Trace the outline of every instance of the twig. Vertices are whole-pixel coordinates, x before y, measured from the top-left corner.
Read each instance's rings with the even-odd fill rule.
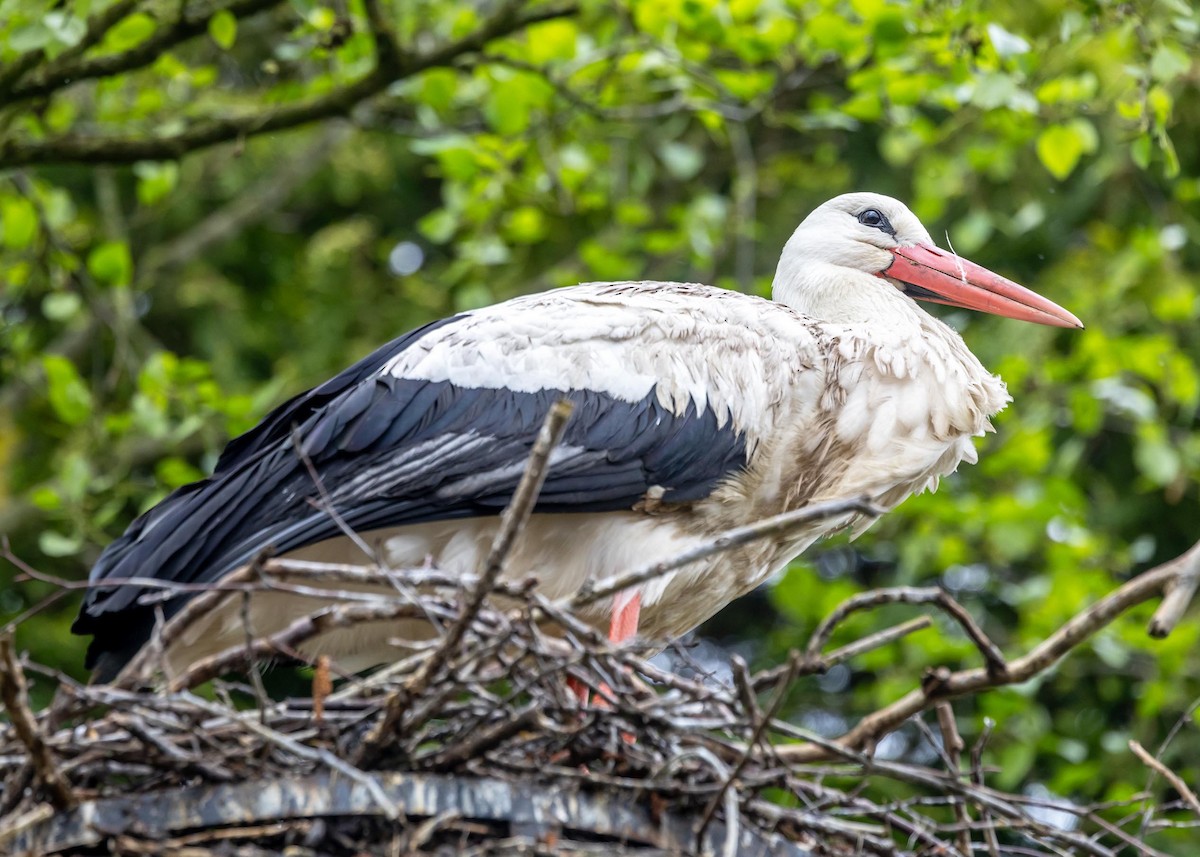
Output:
[[[304,441],[297,426],[293,426],[290,435],[293,450],[304,467],[318,494],[318,501],[310,501],[313,507],[328,515],[343,536],[356,546],[371,563],[379,565],[377,554],[366,542],[345,520],[336,509],[324,483],[311,458],[304,450]]]
[[[189,629],[201,618],[208,614],[229,592],[224,587],[243,583],[254,579],[256,575],[255,561],[234,571],[222,579],[219,585],[215,585],[186,602],[161,633],[161,643],[165,647]],[[139,650],[122,669],[111,684],[115,687],[127,689],[147,683],[154,670],[158,668],[157,658],[150,645]]]
[[[548,472],[551,454],[562,438],[573,409],[570,401],[560,400],[551,406],[531,451],[522,477],[500,519],[500,524],[478,579],[468,595],[460,615],[443,637],[441,643],[409,678],[401,689],[392,692],[379,721],[364,739],[355,756],[357,764],[377,755],[379,748],[397,728],[410,700],[421,693],[458,645],[503,570],[505,561],[528,521]]]
[[[960,776],[961,754],[966,745],[958,731],[952,707],[949,702],[941,702],[935,708],[940,731],[942,736],[942,745],[946,754],[950,773],[956,779]],[[964,801],[960,799],[954,801],[953,808],[959,827],[958,834],[958,846],[964,857],[971,857],[973,850],[970,832],[971,819]]]
[[[75,806],[78,802],[69,784],[59,769],[37,723],[29,704],[25,676],[14,654],[12,638],[7,635],[0,637],[0,696],[17,736],[28,752],[36,777],[48,791],[50,801],[57,809],[69,809]]]
[[[765,519],[749,525],[728,530],[716,538],[688,550],[669,560],[649,564],[623,575],[611,577],[584,588],[572,598],[563,602],[577,611],[629,589],[698,561],[763,539],[785,535],[814,522],[853,513],[874,517],[883,514],[884,510],[870,502],[866,495],[855,498],[823,502]]]
[[[1171,785],[1193,812],[1200,818],[1200,801],[1195,793],[1183,780],[1180,776],[1151,754],[1137,741],[1131,739],[1128,743],[1129,748],[1143,763],[1162,776]]]
[[[388,797],[374,777],[328,751],[302,744],[252,719],[237,717],[233,721],[253,732],[263,739],[280,747],[298,757],[319,762],[355,781],[366,788],[385,816],[393,821],[399,817],[399,809]],[[198,708],[218,718],[229,719],[231,711],[185,691],[181,697]]]
[[[761,714],[746,744],[746,748],[724,780],[719,790],[712,798],[702,814],[697,834],[698,840],[703,834],[730,787],[745,767],[768,726],[780,709],[792,682],[796,676],[802,658],[794,651],[789,654],[788,668],[778,682],[774,693],[766,708]],[[733,819],[727,818],[725,823],[733,825]],[[748,713],[753,716],[753,708]]]
[[[270,636],[255,638],[249,644],[237,643],[220,652],[192,663],[185,671],[171,678],[167,688],[173,692],[193,688],[204,682],[259,659],[272,657],[283,651],[294,650],[296,645],[334,629],[405,618],[424,618],[426,608],[416,604],[389,599],[381,599],[374,603],[354,603],[329,605],[297,619]]]
[[[824,670],[864,653],[881,647],[916,632],[930,627],[933,623],[929,616],[921,616],[874,633],[838,648],[820,657],[821,666]]]
[[[1007,668],[1002,652],[986,635],[966,610],[944,590],[938,588],[892,587],[857,594],[845,600],[821,622],[810,638],[806,651],[810,657],[816,657],[837,625],[852,613],[878,606],[895,603],[918,604],[930,604],[939,608],[956,621],[975,645],[983,657],[990,675],[1003,676]]]
[[[316,659],[312,684],[313,721],[318,724],[323,723],[325,703],[332,691],[332,680],[330,666],[330,659],[328,655],[321,654]]]
[[[927,616],[921,616],[871,634],[823,655],[813,656],[806,653],[799,666],[797,675],[802,676],[825,673],[832,667],[865,653],[882,647],[911,634],[932,626],[932,619]],[[783,672],[791,667],[787,664],[759,673],[755,678],[754,684],[756,688],[775,683]]]
[[[971,749],[971,778],[973,783],[979,787],[985,786],[985,777],[982,759],[984,750],[995,726],[995,721],[986,716],[983,720],[983,729]],[[991,815],[987,807],[981,807],[980,812],[984,827],[984,834],[987,844],[989,857],[1000,857],[1000,848],[995,829],[991,821]]]

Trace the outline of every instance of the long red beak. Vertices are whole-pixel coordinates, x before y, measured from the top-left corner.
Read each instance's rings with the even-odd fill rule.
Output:
[[[904,291],[912,297],[921,300],[966,308],[1035,323],[1062,327],[1083,328],[1082,322],[1070,312],[1036,293],[978,265],[934,246],[920,244],[895,249],[892,264],[880,274],[894,279],[913,287]]]

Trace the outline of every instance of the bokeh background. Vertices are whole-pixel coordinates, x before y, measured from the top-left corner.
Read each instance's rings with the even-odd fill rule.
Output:
[[[421,322],[523,293],[590,280],[641,278],[705,281],[766,296],[781,244],[809,209],[839,192],[870,189],[905,199],[941,243],[1050,297],[1086,320],[1085,332],[1063,331],[940,309],[1016,399],[980,444],[981,461],[895,511],[857,542],[822,544],[770,586],[729,608],[702,631],[701,661],[717,665],[733,649],[760,665],[779,662],[841,598],[872,585],[941,584],[958,597],[1011,656],[1022,653],[1100,594],[1200,539],[1200,370],[1200,13],[1186,0],[986,3],[981,0],[599,0],[477,3],[421,0],[223,0],[166,4],[145,0],[3,1],[0,13],[0,525],[15,555],[41,571],[79,581],[104,543],[171,489],[205,475],[226,439],[250,427],[274,404]],[[995,721],[986,756],[997,786],[1077,802],[1125,800],[1147,786],[1147,772],[1126,747],[1131,737],[1154,749],[1190,783],[1200,783],[1200,621],[1191,616],[1164,642],[1146,637],[1149,606],[1121,620],[1039,680],[958,703],[959,726],[969,744]],[[795,686],[787,716],[833,735],[912,688],[926,665],[975,666],[976,651],[954,628],[941,625]],[[79,599],[74,593],[20,624],[17,641],[38,660],[81,677],[84,641],[67,633]],[[52,583],[13,582],[17,569],[0,560],[0,611],[7,620],[54,592]],[[834,642],[910,617],[914,608],[896,607],[854,619]],[[916,730],[902,730],[879,751],[892,755],[931,753]],[[1160,837],[1165,851],[1184,854],[1200,840],[1183,827]]]

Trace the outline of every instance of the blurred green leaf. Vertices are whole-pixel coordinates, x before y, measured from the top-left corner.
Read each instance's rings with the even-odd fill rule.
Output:
[[[237,20],[233,13],[223,8],[210,18],[208,24],[208,33],[215,43],[222,49],[227,51],[231,49],[235,43],[237,35]]]
[[[38,232],[38,219],[35,207],[28,199],[19,196],[0,197],[0,234],[2,234],[4,246],[14,249],[22,249],[28,247],[34,240]]]
[[[70,360],[60,355],[45,355],[41,362],[46,375],[48,399],[58,417],[64,422],[71,425],[79,425],[89,418],[92,412],[93,405],[90,392]]]
[[[101,243],[88,254],[87,265],[88,271],[100,281],[113,286],[129,285],[132,274],[132,262],[128,246],[123,242],[110,242]]]
[[[112,52],[123,52],[135,47],[145,41],[156,31],[158,24],[154,18],[143,12],[135,12],[122,20],[106,33],[103,44],[105,49]]]

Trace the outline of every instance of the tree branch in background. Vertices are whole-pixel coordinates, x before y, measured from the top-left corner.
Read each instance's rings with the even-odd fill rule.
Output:
[[[946,700],[1023,682],[1043,672],[1088,638],[1131,608],[1160,595],[1177,585],[1179,578],[1191,572],[1200,547],[1199,542],[1185,554],[1139,575],[1075,616],[1026,655],[1008,662],[1006,671],[994,673],[985,668],[956,671],[938,670],[919,687],[893,703],[866,716],[852,729],[836,740],[836,746],[850,750],[858,750],[872,745],[912,717]],[[810,744],[779,748],[780,755],[792,761],[808,761],[829,758],[831,754],[828,748]]]
[[[324,165],[331,150],[351,133],[348,126],[340,124],[325,128],[308,148],[281,163],[278,170],[267,175],[223,206],[213,211],[182,234],[149,249],[138,262],[135,287],[137,291],[153,289],[156,284],[153,280],[163,272],[185,264],[203,255],[212,247],[235,237],[266,216],[278,210],[294,191]]]
[[[118,0],[109,7],[89,18],[83,38],[75,45],[62,52],[54,61],[54,65],[63,65],[74,60],[98,43],[109,30],[134,10],[139,0]],[[46,58],[43,48],[35,48],[27,51],[14,60],[10,65],[0,70],[0,96],[10,103],[20,99],[11,98],[12,89],[24,76]]]
[[[331,117],[348,115],[356,106],[395,83],[432,68],[448,66],[483,49],[490,41],[516,33],[535,23],[574,15],[579,8],[573,4],[557,5],[523,12],[521,0],[509,0],[470,34],[424,52],[406,55],[395,49],[388,33],[373,27],[377,51],[382,44],[385,53],[376,57],[375,67],[362,78],[306,101],[282,106],[272,111],[258,111],[237,117],[200,119],[181,132],[158,137],[116,137],[71,135],[43,140],[11,139],[0,141],[0,168],[42,163],[77,162],[96,164],[129,164],[144,160],[176,160],[195,150],[226,142],[293,128]],[[249,8],[257,2],[268,5],[278,0],[240,0]]]
[[[807,646],[806,653],[810,658],[817,658],[836,626],[852,613],[892,603],[919,604],[930,604],[939,608],[959,624],[984,658],[989,674],[1003,675],[1007,668],[1002,652],[987,636],[966,610],[945,591],[939,588],[891,587],[871,590],[854,595],[844,601],[822,621],[813,633]]]
[[[238,19],[250,17],[280,4],[281,0],[234,0],[226,5],[212,3],[193,10],[185,7],[182,14],[172,22],[163,23],[147,39],[126,51],[87,59],[59,58],[26,82],[14,85],[7,96],[9,104],[46,96],[81,81],[107,77],[142,68],[151,64],[172,47],[206,33],[210,19],[220,12],[228,12]],[[97,25],[107,22],[109,28],[125,15],[114,17],[110,14],[114,6],[96,16]]]

